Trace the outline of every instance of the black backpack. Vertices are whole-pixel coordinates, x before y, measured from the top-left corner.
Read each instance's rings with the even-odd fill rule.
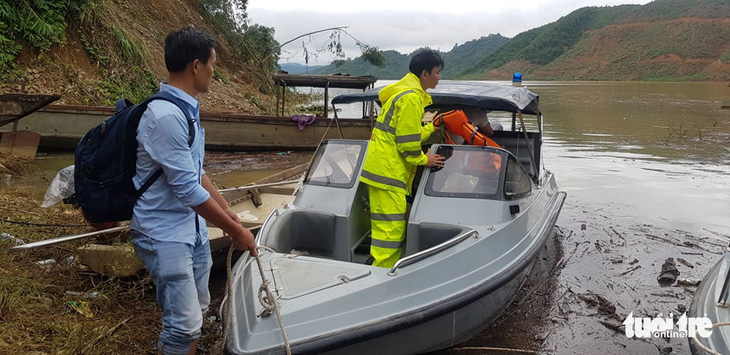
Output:
[[[138,124],[150,101],[161,99],[172,102],[185,113],[183,101],[165,92],[159,92],[141,103],[134,106],[128,99],[121,99],[116,102],[116,113],[94,128],[88,131],[76,146],[74,158],[75,165],[74,174],[75,193],[63,201],[81,208],[86,219],[92,223],[123,221],[131,219],[135,202],[163,173],[160,167],[137,191],[132,180],[136,173],[136,163],[138,143],[136,139]],[[188,143],[191,147],[195,134],[194,122],[188,117],[189,131]]]

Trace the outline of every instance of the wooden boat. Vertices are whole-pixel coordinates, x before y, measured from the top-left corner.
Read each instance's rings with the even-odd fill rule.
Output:
[[[282,354],[286,345],[276,316],[263,317],[265,308],[257,297],[262,283],[260,272],[270,281],[293,353],[340,354],[367,354],[384,351],[389,354],[422,353],[452,346],[468,339],[484,329],[506,309],[524,282],[539,253],[551,235],[566,195],[558,189],[554,175],[543,167],[541,160],[542,122],[537,95],[523,88],[482,83],[443,83],[431,93],[435,107],[446,108],[467,105],[511,113],[522,129],[501,132],[493,137],[502,148],[436,144],[429,148],[447,158],[444,168],[423,168],[407,220],[406,240],[402,258],[390,269],[370,266],[367,262],[370,243],[370,218],[366,185],[358,182],[369,141],[349,140],[328,140],[318,149],[303,184],[294,201],[286,207],[275,210],[264,223],[257,237],[262,268],[247,255],[239,259],[233,269],[233,288],[221,307],[230,332],[226,340],[227,352],[233,354]],[[376,100],[378,89],[363,93],[334,97],[333,103]],[[521,114],[532,114],[537,118],[536,131],[527,132]]]
[[[276,74],[273,79],[282,89],[277,105],[278,116],[263,116],[228,113],[201,112],[201,125],[206,129],[206,149],[238,151],[249,150],[268,150],[315,149],[324,138],[332,139],[336,138],[367,139],[370,134],[371,124],[369,119],[357,118],[338,118],[316,117],[313,122],[300,130],[297,123],[290,117],[283,117],[286,88],[303,86],[312,87],[321,87],[325,89],[325,101],[328,101],[328,88],[339,88],[366,89],[371,87],[377,78],[369,77],[330,75],[300,75]],[[40,133],[40,146],[48,148],[74,149],[77,143],[86,132],[114,114],[114,108],[65,105],[50,105],[36,111],[19,121],[17,129]],[[0,120],[0,132],[10,132],[11,128],[5,121]]]
[[[24,117],[61,98],[56,95],[32,94],[0,94],[0,127],[5,126],[4,132],[0,131],[0,154],[13,155],[23,158],[27,158],[31,159],[35,157],[39,141],[41,137],[38,133],[18,129],[19,120]]]
[[[260,187],[248,188],[224,189],[222,193],[241,220],[242,225],[256,233],[267,215],[273,210],[284,207],[293,200],[298,183],[297,179],[306,171],[308,164],[303,164],[256,181],[250,184]],[[140,272],[145,267],[137,258],[131,245],[126,242],[111,244],[92,243],[76,249],[77,262],[88,266],[92,271],[105,275],[123,277],[134,275]],[[230,240],[223,235],[223,231],[215,226],[208,225],[211,251],[216,265],[220,264],[221,259],[225,257]]]

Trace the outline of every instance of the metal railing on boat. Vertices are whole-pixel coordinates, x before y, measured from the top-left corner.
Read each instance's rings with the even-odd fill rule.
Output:
[[[399,260],[395,263],[388,273],[389,276],[395,276],[396,269],[410,265],[427,257],[433,255],[451,247],[472,236],[479,237],[478,231],[472,229],[456,236],[442,243]]]

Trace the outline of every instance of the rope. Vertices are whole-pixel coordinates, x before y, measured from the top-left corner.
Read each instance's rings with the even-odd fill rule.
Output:
[[[698,347],[707,353],[714,355],[723,355],[711,349],[700,341],[699,338],[695,337],[691,339],[693,339]],[[722,322],[714,323],[711,328],[715,328],[723,326],[729,326],[730,322],[726,321],[727,322]]]
[[[259,300],[264,310],[259,316],[266,317],[270,315],[272,310],[276,313],[283,338],[286,352],[287,355],[291,355],[291,349],[289,341],[276,299],[272,293],[268,286],[270,281],[266,279],[259,256],[255,256],[262,281],[258,294]],[[233,301],[232,282],[231,273],[232,269],[231,265],[234,248],[231,244],[228,252],[226,266],[227,264],[227,296],[226,313],[223,332],[224,330],[223,338],[225,343],[227,341],[230,327]],[[262,249],[273,252],[273,250],[267,247],[258,246],[257,249]],[[253,259],[250,259],[241,270],[245,270]]]
[[[327,128],[325,131],[325,132],[320,140],[320,141],[317,146],[319,147],[321,144],[325,139],[329,131],[334,120],[335,119],[331,119]],[[310,164],[311,166],[311,161]],[[338,124],[339,126],[339,123]]]

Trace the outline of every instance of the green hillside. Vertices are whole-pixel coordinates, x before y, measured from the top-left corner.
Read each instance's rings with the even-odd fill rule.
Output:
[[[533,64],[542,65],[548,64],[563,54],[571,47],[577,43],[585,31],[597,29],[615,21],[623,15],[631,13],[639,5],[623,5],[621,6],[600,8],[596,7],[581,8],[554,22],[519,34],[512,39],[503,46],[468,70],[464,72],[464,76],[473,76],[473,72],[480,73],[500,67],[512,61],[523,60]]]
[[[656,0],[644,5],[627,5],[580,8],[552,23],[523,32],[511,39],[493,34],[461,44],[442,54],[446,64],[441,76],[446,79],[471,79],[508,80],[514,72],[522,72],[528,80],[730,80],[730,0]],[[406,72],[410,56],[390,50],[383,52],[386,66],[379,68],[366,62],[360,57],[343,61],[340,66],[329,65],[309,72],[321,74],[344,73],[355,75],[372,75],[382,79],[398,79]]]
[[[445,62],[445,70],[441,73],[444,79],[455,78],[470,68],[477,61],[496,50],[510,39],[497,34],[492,35],[469,41],[461,45],[455,45],[452,50],[441,54]],[[339,66],[330,65],[317,69],[313,73],[325,74],[340,73],[346,73],[352,75],[371,75],[381,79],[398,79],[408,72],[408,66],[412,53],[406,55],[392,50],[382,52],[385,58],[385,67],[379,68],[366,62],[360,57],[345,61]]]
[[[725,18],[730,17],[730,2],[726,0],[657,0],[642,6],[638,6],[623,18],[617,20],[613,23],[640,22],[666,20],[670,20],[685,17],[712,18]]]
[[[625,5],[610,7],[588,7],[579,9],[552,23],[519,34],[493,53],[462,74],[460,78],[481,79],[506,79],[515,71],[522,71],[530,79],[553,80],[706,80],[715,79],[724,80],[730,77],[730,68],[726,67],[728,61],[724,59],[730,50],[730,27],[726,21],[730,16],[730,0],[657,0],[645,5]]]
[[[474,63],[478,62],[501,47],[511,39],[498,34],[490,34],[490,35],[466,42],[461,45],[457,45],[450,51],[442,55],[445,62],[445,70],[443,74],[444,78],[449,79],[457,77],[461,75],[465,72],[473,68]]]
[[[275,103],[272,75],[277,68],[279,45],[273,38],[274,29],[246,21],[245,1],[221,0],[174,1],[114,0],[0,0],[0,92],[23,92],[61,95],[60,104],[112,106],[118,98],[123,97],[139,102],[157,90],[159,82],[168,76],[164,61],[164,40],[167,33],[188,24],[209,33],[219,42],[216,48],[217,58],[212,93],[203,98],[203,107],[254,113],[273,111]]]
[[[353,75],[367,75],[374,76],[380,79],[395,79],[400,78],[407,69],[409,61],[409,55],[402,54],[393,50],[387,50],[382,52],[386,64],[382,67],[375,66],[365,61],[361,56],[354,59],[350,59],[343,61],[341,65],[337,66],[331,64],[317,69],[311,72],[317,74],[326,74],[343,73]]]

